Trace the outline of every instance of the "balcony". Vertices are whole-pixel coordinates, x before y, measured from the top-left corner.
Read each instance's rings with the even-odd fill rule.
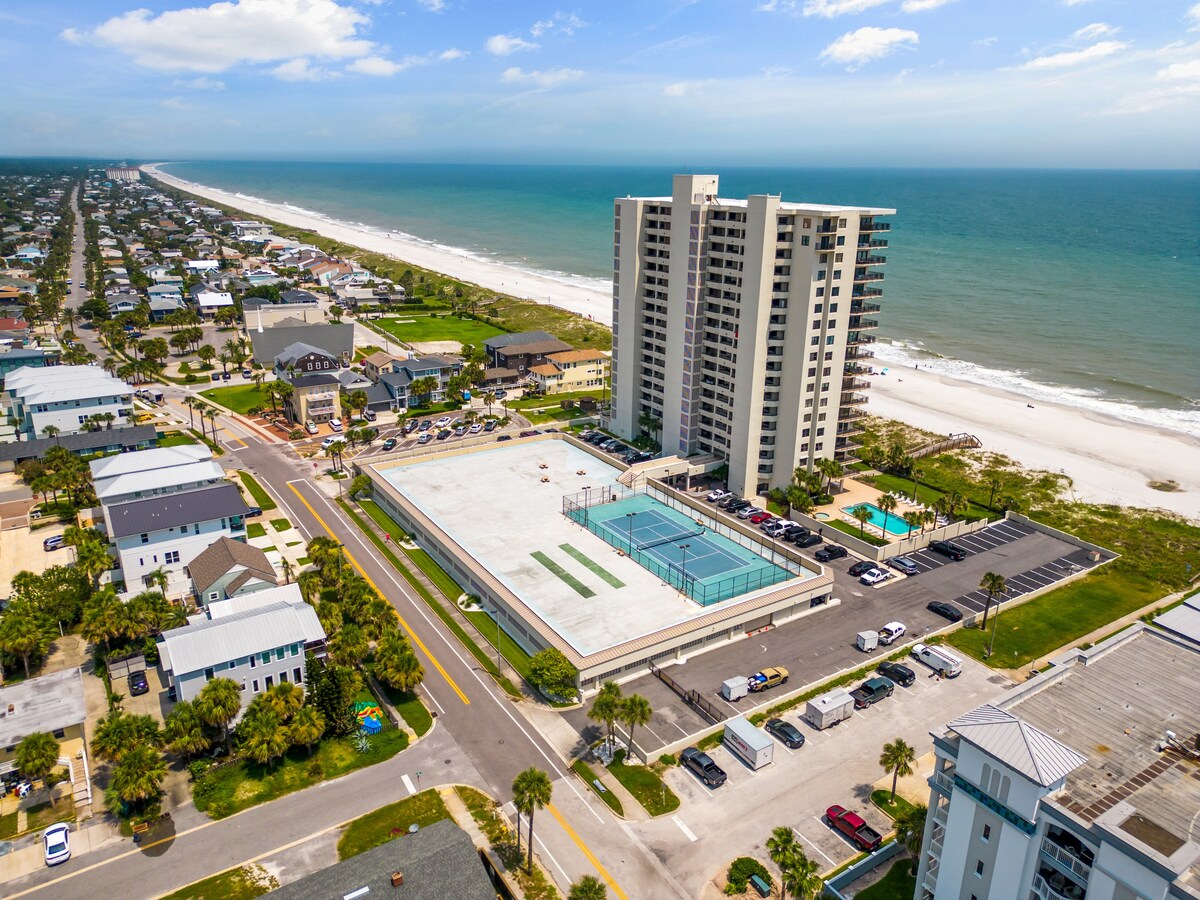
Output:
[[[860,405],[868,402],[868,398],[864,395],[851,393],[845,393],[841,395],[840,406],[844,408],[849,406]]]
[[[871,385],[869,381],[854,378],[853,375],[844,375],[841,391],[864,390],[870,389]]]
[[[935,822],[945,825],[947,823],[948,815],[948,806],[940,804],[934,809],[934,818]]]
[[[869,334],[865,334],[859,331],[850,331],[847,337],[847,347],[855,347],[876,342],[875,336]]]
[[[879,304],[860,301],[852,301],[850,312],[851,315],[873,314],[881,311],[881,307]]]
[[[1033,891],[1044,900],[1083,900],[1086,896],[1086,890],[1072,882],[1064,876],[1044,866],[1034,878],[1032,886]]]
[[[861,273],[856,272],[854,276],[854,283],[858,284],[865,283],[872,281],[882,281],[885,277],[884,273],[867,270]]]
[[[847,361],[873,359],[875,354],[871,351],[857,346],[848,346],[846,357]],[[863,372],[868,371],[861,367],[855,367],[854,371]]]
[[[852,292],[852,298],[882,297],[883,291],[877,288],[861,287],[855,287]]]
[[[951,769],[945,772],[936,772],[933,778],[935,785],[948,793],[952,792],[954,787],[953,775],[955,770]]]
[[[863,249],[886,249],[889,243],[885,240],[860,239],[857,244],[858,248]]]
[[[877,328],[879,323],[874,319],[863,318],[852,315],[849,325],[851,331]]]
[[[868,251],[858,252],[856,259],[856,265],[885,265],[887,260],[885,256],[872,255]]]
[[[1043,838],[1041,848],[1042,853],[1085,882],[1090,878],[1092,854],[1070,835],[1061,834],[1049,834]]]
[[[886,231],[890,231],[890,223],[884,222],[878,222],[871,218],[865,218],[860,221],[859,231],[863,233]]]

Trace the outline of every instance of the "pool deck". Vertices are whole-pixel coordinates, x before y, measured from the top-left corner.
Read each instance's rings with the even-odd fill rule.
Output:
[[[621,471],[563,440],[489,448],[468,454],[378,469],[380,475],[422,510],[481,565],[519,597],[583,657],[693,620],[758,592],[703,607],[668,586],[650,572],[562,514],[562,497],[590,487],[594,493],[616,485]]]

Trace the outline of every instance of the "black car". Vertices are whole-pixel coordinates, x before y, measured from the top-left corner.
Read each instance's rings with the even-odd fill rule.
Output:
[[[249,506],[245,517],[256,517],[262,515],[262,509],[257,506]]]
[[[781,719],[773,718],[764,723],[766,731],[782,741],[788,748],[795,749],[803,746],[805,741],[804,736],[794,725]]]
[[[510,441],[513,439],[511,434],[500,434],[496,439],[497,442]]]
[[[385,451],[389,451],[393,449],[397,444],[397,440],[394,438],[387,438],[383,443],[381,448]]]
[[[897,570],[907,576],[914,576],[920,573],[920,569],[910,557],[900,556],[887,561],[888,566]]]
[[[805,526],[793,524],[787,527],[778,537],[783,540],[794,542],[797,538],[809,533],[809,529]]]
[[[594,445],[598,445],[607,440],[611,439],[603,431],[597,431],[588,436],[585,440]]]
[[[797,538],[793,541],[797,547],[806,548],[818,545],[823,543],[823,538],[817,534],[810,533]]]
[[[960,561],[966,558],[967,554],[966,550],[960,546],[944,540],[930,542],[929,549],[932,551],[948,557],[954,561]]]
[[[419,422],[413,419],[409,419],[404,424],[404,433],[409,434],[418,428]]]
[[[827,562],[845,557],[849,554],[845,547],[836,545],[829,545],[816,552],[815,559],[820,562]]]
[[[952,604],[941,601],[933,601],[927,604],[927,609],[953,622],[961,621],[963,617],[963,612],[958,608]]]
[[[730,495],[720,500],[716,504],[717,508],[726,509],[735,504],[743,502],[741,498],[736,495],[731,493]]]
[[[860,561],[853,564],[848,570],[848,574],[856,578],[861,576],[877,566],[873,563],[868,561]]]
[[[543,433],[559,433],[559,429],[552,427],[543,429]]]
[[[731,514],[735,514],[751,506],[752,504],[750,500],[740,499],[724,507],[725,511]]]
[[[452,435],[452,431],[449,429],[442,429],[437,433],[436,438],[438,440],[444,440],[448,438]]]
[[[145,671],[140,670],[134,672],[129,675],[129,690],[131,695],[134,696],[145,694],[149,692],[149,686]]]
[[[531,430],[524,430],[520,432],[518,436],[522,438],[531,437],[543,433],[539,430],[533,429]]]
[[[419,427],[421,431],[427,431],[431,430],[432,426],[432,420],[422,420]]]
[[[908,667],[899,663],[887,662],[883,662],[877,668],[878,673],[896,683],[906,687],[911,686],[915,681],[915,673]]]
[[[681,764],[692,771],[710,787],[718,787],[726,782],[727,774],[711,758],[696,747],[688,747],[682,751],[680,758]]]

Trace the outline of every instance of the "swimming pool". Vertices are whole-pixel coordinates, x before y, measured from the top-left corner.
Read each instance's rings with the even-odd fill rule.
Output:
[[[908,535],[910,528],[898,512],[885,515],[884,511],[869,502],[860,504],[870,509],[871,517],[867,520],[869,524],[886,531],[889,535],[903,537]],[[852,515],[856,506],[842,507],[843,512]]]

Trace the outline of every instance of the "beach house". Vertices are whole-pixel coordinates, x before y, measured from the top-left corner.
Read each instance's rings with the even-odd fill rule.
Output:
[[[95,366],[48,366],[44,367],[21,367],[7,374],[4,386],[11,418],[15,420],[17,428],[25,438],[45,438],[47,428],[53,428],[57,434],[62,435],[84,431],[96,417],[118,426],[124,425],[132,414],[133,387]]]

